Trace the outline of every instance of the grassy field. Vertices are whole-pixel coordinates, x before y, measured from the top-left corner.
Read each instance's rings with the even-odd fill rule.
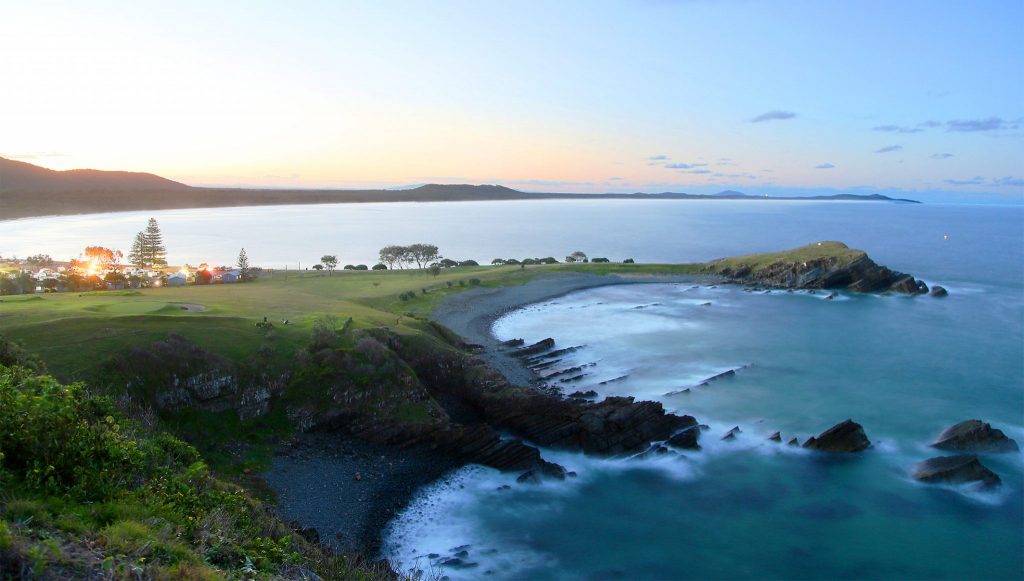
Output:
[[[831,241],[823,241],[780,252],[737,256],[713,261],[707,266],[716,272],[726,268],[736,269],[742,267],[749,267],[752,271],[756,272],[776,263],[801,263],[825,258],[836,259],[842,264],[847,264],[866,255],[862,250],[851,249],[841,242]]]
[[[676,274],[696,271],[697,265],[561,264],[557,265],[451,268],[434,277],[425,271],[343,271],[330,274],[305,273],[273,278],[266,277],[251,283],[133,290],[43,294],[0,297],[0,334],[21,342],[45,360],[53,373],[65,380],[84,378],[110,355],[136,345],[147,345],[174,332],[213,352],[240,362],[265,344],[284,355],[307,342],[314,320],[327,314],[343,321],[351,316],[353,328],[389,327],[400,333],[420,333],[432,308],[447,296],[473,287],[476,280],[481,286],[517,285],[543,273],[569,271],[602,274]],[[275,327],[269,333],[255,326],[266,317]],[[415,293],[415,297],[403,300],[398,297],[403,293]]]

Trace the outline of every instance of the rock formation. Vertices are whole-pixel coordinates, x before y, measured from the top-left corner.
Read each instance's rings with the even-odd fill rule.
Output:
[[[713,261],[704,268],[707,272],[721,275],[734,282],[763,285],[774,288],[825,289],[844,289],[864,293],[891,292],[910,294],[921,294],[929,292],[927,285],[911,276],[877,264],[862,251],[851,249],[841,242],[820,242],[810,245],[779,253],[744,256]]]
[[[858,452],[866,449],[871,445],[861,425],[848,419],[823,432],[817,436],[813,436],[804,443],[804,448],[833,453]]]
[[[945,430],[931,446],[942,450],[984,453],[993,453],[1014,452],[1019,450],[1018,444],[1012,439],[1006,436],[1001,430],[993,428],[989,424],[976,419],[971,419],[959,423]]]
[[[986,487],[998,486],[1001,482],[999,476],[990,470],[981,463],[976,455],[957,455],[953,456],[932,458],[918,464],[915,469],[913,476],[916,480],[929,483],[962,484],[976,482],[980,482]]]

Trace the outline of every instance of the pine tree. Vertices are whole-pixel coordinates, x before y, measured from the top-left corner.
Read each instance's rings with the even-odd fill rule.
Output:
[[[245,250],[243,247],[239,253],[237,265],[239,269],[239,277],[241,281],[248,281],[250,278],[250,267],[248,258]]]
[[[166,249],[163,244],[161,231],[157,222],[154,218],[150,218],[147,226],[144,232],[145,242],[144,248],[145,262],[149,265],[159,267],[167,265],[166,256]]]
[[[146,261],[146,238],[144,232],[139,231],[136,235],[132,244],[130,252],[128,254],[128,261],[137,267],[144,268],[149,266]]]

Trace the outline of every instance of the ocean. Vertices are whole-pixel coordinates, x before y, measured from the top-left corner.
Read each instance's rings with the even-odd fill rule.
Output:
[[[172,262],[231,264],[243,245],[255,265],[304,269],[324,254],[337,254],[342,263],[374,263],[377,249],[388,244],[435,243],[446,257],[490,262],[491,258],[564,256],[575,250],[616,260],[631,257],[640,262],[685,262],[793,247],[820,240],[839,240],[868,252],[877,262],[949,289],[948,298],[840,294],[835,300],[800,292],[750,293],[739,287],[657,283],[598,287],[529,306],[498,319],[493,330],[499,338],[556,339],[559,346],[583,345],[566,364],[587,365],[588,376],[566,388],[661,401],[671,411],[691,414],[710,428],[702,434],[702,450],[640,459],[604,459],[544,449],[545,457],[579,473],[576,478],[533,486],[515,484],[515,476],[472,465],[425,489],[386,531],[384,553],[402,567],[457,579],[964,579],[1024,578],[1024,453],[983,457],[1004,483],[994,491],[917,484],[909,475],[915,463],[939,454],[927,445],[946,427],[969,418],[984,419],[1024,445],[1024,208],[1019,206],[749,201],[551,201],[300,206],[188,210],[24,219],[0,224],[0,254],[72,256],[87,244],[125,248],[150,215],[160,220]],[[849,417],[862,424],[874,446],[855,457],[826,457],[766,441],[773,431],[803,440]],[[739,367],[736,376],[700,386],[704,378]],[[734,441],[719,440],[734,425],[742,430]]]

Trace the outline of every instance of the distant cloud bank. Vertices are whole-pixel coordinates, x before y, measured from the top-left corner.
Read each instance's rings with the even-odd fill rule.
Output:
[[[778,120],[787,120],[797,117],[796,113],[782,110],[772,110],[750,119],[750,122],[757,123]]]
[[[950,153],[937,153],[930,156],[933,159],[946,159],[954,157],[954,155]]]
[[[834,164],[826,162],[815,166],[816,169],[833,169],[836,167]]]

